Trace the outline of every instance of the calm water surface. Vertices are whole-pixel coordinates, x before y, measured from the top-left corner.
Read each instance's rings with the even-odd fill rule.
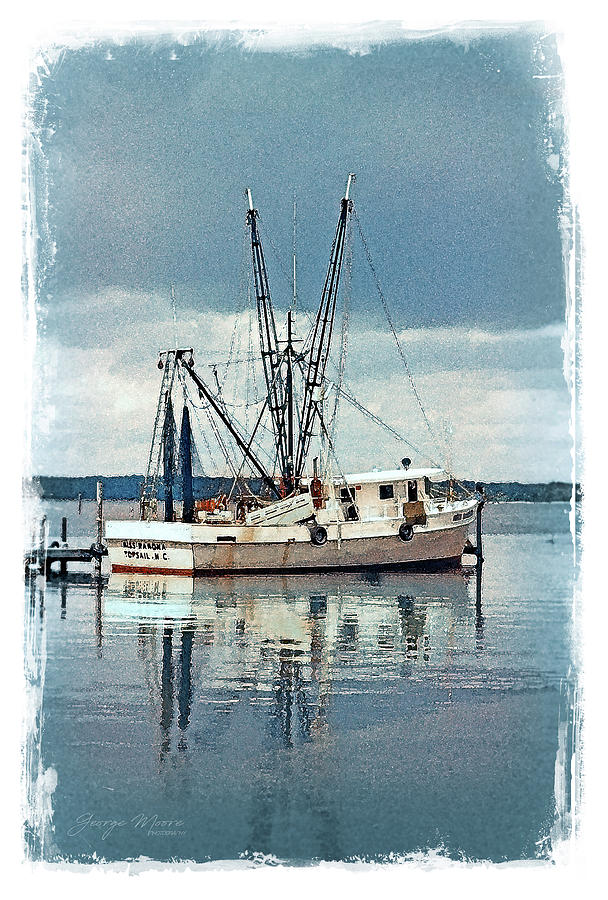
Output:
[[[30,646],[44,663],[40,759],[41,769],[56,772],[51,825],[43,844],[31,837],[31,855],[54,859],[246,859],[269,855],[296,863],[314,860],[383,859],[438,847],[448,856],[498,861],[546,855],[556,815],[556,789],[572,738],[568,715],[573,561],[567,504],[506,504],[487,507],[484,568],[480,600],[474,574],[178,579],[113,576],[106,585],[38,579],[28,590],[26,613]],[[61,514],[70,516],[70,537],[93,536],[94,504],[55,503],[46,505],[52,537],[58,534]],[[557,815],[563,815],[567,800],[557,791]],[[126,516],[132,504],[115,504]]]

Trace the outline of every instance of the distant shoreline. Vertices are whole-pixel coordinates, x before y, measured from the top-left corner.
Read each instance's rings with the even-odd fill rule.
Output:
[[[104,488],[104,497],[108,500],[138,501],[145,476],[137,475],[120,476],[36,476],[24,483],[24,492],[49,500],[94,500],[96,496],[96,482],[102,480]],[[510,482],[482,482],[487,499],[491,501],[514,502],[569,502],[572,498],[572,483],[566,482],[532,483]],[[228,491],[233,483],[231,478],[199,476],[193,479],[194,494],[196,498],[207,498],[215,495],[220,491]],[[582,493],[580,484],[576,484],[575,497],[577,501],[581,499]],[[470,490],[474,490],[475,482],[464,480],[461,483]]]

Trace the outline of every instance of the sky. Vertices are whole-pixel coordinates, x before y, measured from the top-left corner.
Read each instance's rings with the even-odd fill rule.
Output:
[[[571,470],[570,399],[564,371],[565,293],[562,224],[564,220],[564,139],[559,90],[561,69],[552,37],[527,27],[480,35],[472,31],[415,40],[391,31],[326,40],[271,41],[263,32],[159,36],[49,50],[32,80],[30,144],[38,230],[38,322],[31,471],[36,474],[117,474],[145,472],[160,376],[156,366],[158,350],[175,342],[194,347],[198,368],[225,357],[235,329],[244,342],[249,323],[244,270],[245,187],[250,186],[259,212],[274,302],[281,319],[290,301],[294,193],[297,201],[298,324],[302,337],[318,302],[347,173],[356,172],[355,204],[391,314],[433,432],[429,435],[391,336],[360,242],[355,233],[345,376],[349,389],[422,452],[416,456],[342,403],[337,445],[341,465],[351,471],[397,464],[405,452],[417,461],[438,460],[466,479],[535,481],[568,480]],[[172,283],[176,296],[175,325],[169,296]]]

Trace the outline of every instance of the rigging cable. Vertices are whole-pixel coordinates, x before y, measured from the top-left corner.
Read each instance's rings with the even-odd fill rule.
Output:
[[[345,486],[347,491],[349,491],[348,481],[343,471],[336,453],[335,447],[326,427],[321,411],[318,412],[321,428],[328,443],[329,450],[335,461],[340,476]]]
[[[146,497],[151,499],[156,493],[159,476],[163,446],[164,421],[167,409],[167,404],[171,397],[176,368],[175,354],[168,351],[165,363],[156,413],[146,475],[142,489],[142,498]],[[157,464],[152,469],[155,455]],[[158,444],[158,452],[154,453],[156,444]],[[161,426],[161,418],[164,420]]]
[[[267,406],[270,400],[270,390],[264,401],[264,405],[260,411],[259,415],[252,433],[248,440],[247,447],[249,451],[255,439],[256,432],[261,425],[263,416],[266,411]],[[230,491],[228,500],[232,497],[233,492],[241,475],[248,455],[244,453],[239,469],[234,478],[233,484]],[[271,388],[274,388],[274,384],[278,380],[282,363],[288,350],[283,352],[283,358],[279,363],[276,370]]]
[[[198,410],[204,410],[206,414],[212,430],[227,464],[233,473],[235,470],[224,442],[219,431],[216,423],[211,413],[209,405],[199,406],[194,403],[188,387],[186,387],[185,378],[183,383],[188,395],[188,399],[193,410],[204,442],[214,465],[219,474],[219,469],[212,452],[199,416]]]
[[[411,387],[416,399],[427,427],[437,449],[441,456],[441,446],[428,418],[415,384],[411,371],[397,334],[386,299],[382,291],[377,273],[372,260],[371,255],[357,212],[353,208],[353,214],[369,266],[391,331],[410,383]]]
[[[233,357],[239,353],[241,342],[241,330],[239,326],[240,317],[244,315],[246,308],[246,301],[244,296],[245,292],[243,289],[245,278],[247,274],[245,248],[244,246],[241,261],[241,269],[239,293],[241,299],[241,303],[237,305],[237,309],[232,330],[228,353],[228,358],[223,364],[225,367],[223,375],[219,383],[219,393],[222,394],[230,367],[234,361]],[[235,351],[235,342],[237,343],[239,350]],[[247,230],[245,228],[243,233],[246,239]]]
[[[239,478],[242,476],[242,472],[247,458],[245,453],[243,457],[238,471],[235,476],[227,499],[230,500],[237,485]],[[266,405],[268,402],[268,398],[266,398],[264,407],[260,412],[258,419],[248,442],[247,447],[249,450],[253,444],[256,432],[264,414]],[[249,489],[250,493],[253,493],[250,488]]]
[[[199,410],[204,410],[210,423],[211,428],[229,467],[232,468],[231,463],[227,455],[227,453],[217,429],[216,424],[211,415],[209,406],[198,406],[194,402],[188,389],[188,398],[195,415],[203,441],[212,461],[212,465],[219,474],[219,468],[206,436],[205,429],[203,428],[199,414]]]
[[[437,449],[441,455],[441,446],[435,434],[427,415],[416,387],[414,380],[391,317],[387,302],[382,291],[378,278],[356,209],[353,207],[352,211],[364,249],[386,317],[415,397],[426,425]],[[398,440],[404,443],[420,456],[429,460],[434,466],[442,468],[441,464],[436,461],[430,456],[417,448],[412,442],[406,439],[393,428],[359,402],[355,396],[348,390],[344,378],[343,354],[337,366],[330,352],[329,360],[338,377],[338,382],[335,400],[341,395],[354,407],[376,424],[384,428]],[[299,358],[301,362],[308,352],[314,329],[314,321],[309,311],[300,302],[300,307],[309,321],[310,329],[303,343]],[[276,256],[279,267],[283,275],[288,278],[282,265],[280,256],[270,234],[266,231],[267,236]],[[335,435],[335,422],[331,421],[332,435]],[[336,408],[331,420],[337,413]],[[341,349],[344,354],[344,342]]]
[[[268,460],[272,463],[273,461],[273,456],[268,451],[260,442],[256,440],[255,445],[260,452],[265,455]],[[211,404],[203,404],[197,405],[191,399],[191,402],[195,410],[197,409],[204,410],[209,416],[211,411]],[[243,424],[234,417],[230,417],[234,426],[239,429],[243,435]],[[261,425],[261,429],[274,436],[274,434],[267,426]]]
[[[366,407],[343,386],[339,388],[334,385],[348,402],[371,420],[386,430],[395,438],[399,441],[405,444],[416,453],[422,457],[428,459],[436,468],[443,468],[440,464],[425,454],[410,441],[404,437],[391,426]]]
[[[211,463],[214,470],[220,472],[214,455],[210,444],[207,438],[205,430],[202,426],[198,412],[198,408],[194,403],[191,396],[182,371],[180,370],[180,376],[187,399],[191,406],[195,415],[203,442],[211,460]]]

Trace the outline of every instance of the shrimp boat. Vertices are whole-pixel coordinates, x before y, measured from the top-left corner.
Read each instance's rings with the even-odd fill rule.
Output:
[[[214,364],[214,387],[195,369],[193,348],[177,348],[160,351],[158,365],[163,372],[146,474],[142,487],[139,519],[105,522],[105,535],[112,572],[172,575],[211,575],[326,572],[409,568],[427,570],[459,566],[483,496],[463,488],[440,465],[416,466],[405,456],[398,467],[344,474],[337,455],[335,442],[338,401],[344,399],[408,448],[413,445],[358,401],[343,381],[347,331],[343,324],[339,363],[332,361],[332,341],[339,293],[342,298],[343,320],[347,318],[347,299],[352,261],[352,221],[357,217],[350,194],[355,177],[350,174],[343,198],[319,305],[303,342],[294,339],[294,313],[296,308],[295,251],[293,262],[293,296],[282,333],[277,323],[260,233],[260,218],[247,189],[247,253],[250,257],[249,280],[250,323],[248,366],[255,355],[260,366],[261,396],[255,398],[255,420],[248,429],[235,415],[236,404],[229,403]],[[199,459],[191,415],[203,411],[209,421],[202,438],[215,437],[232,476],[216,497],[196,498],[194,464]],[[413,387],[413,382],[357,218],[357,224],[393,336]],[[181,428],[176,427],[173,395],[183,390]],[[252,350],[251,319],[256,321],[260,351]],[[336,382],[327,373],[329,360],[337,370]],[[327,408],[333,391],[333,412]]]

